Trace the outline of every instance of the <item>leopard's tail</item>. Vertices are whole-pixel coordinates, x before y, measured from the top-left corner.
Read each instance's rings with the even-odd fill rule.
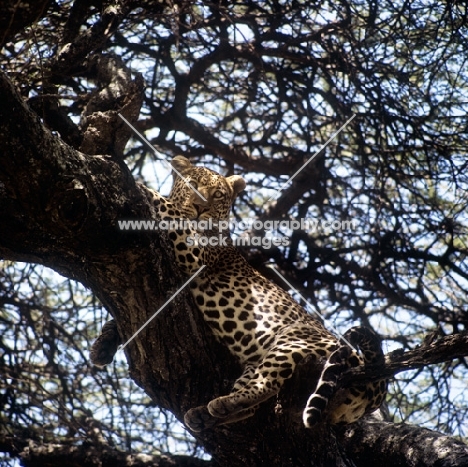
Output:
[[[121,339],[118,331],[116,322],[113,319],[105,323],[103,327],[100,335],[93,344],[90,351],[90,361],[96,366],[103,367],[111,363],[121,343]]]
[[[330,355],[325,364],[323,369],[315,391],[309,398],[303,413],[303,420],[304,424],[308,429],[320,421],[327,406],[337,390],[337,383],[340,377],[347,369],[358,366],[363,359],[364,364],[370,364],[383,363],[384,357],[380,340],[376,334],[369,328],[365,327],[353,327],[344,334],[344,339],[357,349],[361,356],[363,357],[359,358],[355,351],[351,349],[348,344],[344,344],[339,347]],[[374,404],[369,404],[365,411],[373,407]],[[384,393],[386,389],[386,381],[385,383]],[[382,387],[381,382],[377,386]],[[360,390],[365,393],[362,389],[362,384]]]

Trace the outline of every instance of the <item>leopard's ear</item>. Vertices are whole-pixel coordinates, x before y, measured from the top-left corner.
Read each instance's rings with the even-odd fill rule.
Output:
[[[232,188],[234,192],[234,197],[246,188],[246,184],[245,180],[240,176],[238,175],[235,175],[225,178]]]
[[[177,172],[181,174],[182,174],[191,168],[192,166],[191,162],[185,157],[180,155],[176,156],[172,159],[171,164],[173,168],[173,174],[175,178],[178,175]]]

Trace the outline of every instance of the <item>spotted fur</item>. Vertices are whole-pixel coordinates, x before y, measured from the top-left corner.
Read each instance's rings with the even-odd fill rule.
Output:
[[[259,404],[278,393],[284,382],[291,377],[297,364],[307,355],[318,363],[326,361],[317,392],[310,397],[304,413],[304,424],[310,427],[319,420],[333,392],[337,374],[346,366],[355,366],[364,362],[363,357],[350,350],[346,351],[337,339],[293,300],[289,294],[253,269],[232,244],[227,230],[220,230],[215,222],[228,220],[231,207],[236,197],[245,187],[245,181],[239,176],[224,177],[206,168],[193,166],[185,157],[178,156],[173,159],[174,179],[172,190],[168,200],[155,191],[150,196],[161,220],[187,219],[212,221],[211,229],[200,232],[187,228],[172,230],[169,234],[178,266],[187,275],[193,275],[203,265],[207,266],[191,283],[190,287],[196,304],[215,336],[236,356],[243,367],[243,372],[235,382],[230,393],[210,401],[207,405],[191,409],[185,414],[185,423],[194,432],[222,424],[233,423],[253,415]],[[385,384],[353,388],[328,418],[333,423],[352,423],[367,412],[378,407],[385,395]],[[212,238],[222,239],[222,246],[201,246],[189,241],[196,233]],[[94,349],[94,355],[109,355],[106,351]],[[379,354],[380,346],[376,349],[370,353]]]
[[[387,389],[387,380],[381,380],[375,383],[357,384],[344,391],[336,397],[337,385],[340,376],[348,369],[359,366],[363,360],[365,364],[384,364],[384,355],[381,349],[380,341],[377,336],[370,328],[360,327],[353,327],[343,335],[345,342],[330,355],[325,364],[315,391],[309,398],[303,413],[303,421],[305,426],[309,428],[318,423],[327,412],[329,421],[333,424],[349,423],[348,419],[359,419],[369,410],[378,408],[384,400]],[[352,350],[348,343],[361,352],[362,360]],[[370,407],[362,403],[363,399],[373,402]],[[327,410],[330,401],[331,410]],[[345,416],[342,411],[346,412]]]

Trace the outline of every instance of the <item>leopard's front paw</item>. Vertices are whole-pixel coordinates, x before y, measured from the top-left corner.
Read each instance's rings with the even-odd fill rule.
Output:
[[[207,409],[212,416],[220,419],[228,417],[231,414],[237,410],[233,407],[232,400],[232,396],[223,396],[215,399],[208,403]]]
[[[196,432],[200,432],[203,430],[214,427],[218,424],[218,420],[211,415],[206,406],[199,406],[191,409],[186,413],[184,417],[184,421],[191,431]]]

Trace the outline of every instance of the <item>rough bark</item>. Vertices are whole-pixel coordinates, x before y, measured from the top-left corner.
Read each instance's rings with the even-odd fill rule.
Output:
[[[468,450],[466,445],[461,442],[427,429],[403,424],[396,424],[380,421],[367,421],[364,423],[360,422],[344,429],[337,436],[338,441],[355,464],[361,467],[406,467],[410,466],[431,467],[451,467],[468,465]]]
[[[3,451],[8,452],[21,460],[22,464],[26,467],[60,466],[75,467],[198,467],[209,466],[211,462],[187,456],[171,456],[167,455],[153,456],[142,453],[138,454],[131,454],[119,451],[104,444],[97,443],[95,444],[87,443],[80,446],[69,446],[60,444],[44,444],[29,440],[22,440],[0,437],[0,445]]]
[[[121,233],[116,227],[118,218],[154,218],[154,212],[145,195],[145,189],[137,185],[119,158],[103,155],[87,155],[74,150],[46,129],[37,115],[28,108],[5,74],[0,74],[0,210],[2,217],[0,225],[0,256],[8,259],[42,263],[90,287],[99,297],[116,320],[122,337],[126,340],[147,320],[184,280],[175,268],[166,238],[162,233]],[[301,424],[300,411],[311,388],[308,378],[315,379],[319,371],[305,364],[276,399],[263,404],[255,417],[244,422],[195,435],[200,443],[213,454],[214,464],[225,466],[299,466],[306,465],[331,466],[358,465],[368,465],[367,458],[379,459],[379,465],[436,465],[423,463],[426,458],[436,459],[449,446],[462,457],[468,454],[468,447],[446,437],[442,447],[437,437],[417,428],[408,428],[417,441],[426,440],[426,449],[422,450],[410,443],[411,457],[406,451],[407,430],[397,425],[385,424],[385,435],[375,438],[376,424],[361,422],[358,429],[351,427],[341,434],[325,424],[306,431]],[[182,292],[163,313],[154,320],[125,349],[131,377],[151,396],[155,403],[170,410],[181,420],[186,410],[227,392],[239,369],[232,356],[214,340],[194,306],[188,293]],[[392,464],[397,457],[404,463]],[[366,447],[358,450],[357,442]]]

